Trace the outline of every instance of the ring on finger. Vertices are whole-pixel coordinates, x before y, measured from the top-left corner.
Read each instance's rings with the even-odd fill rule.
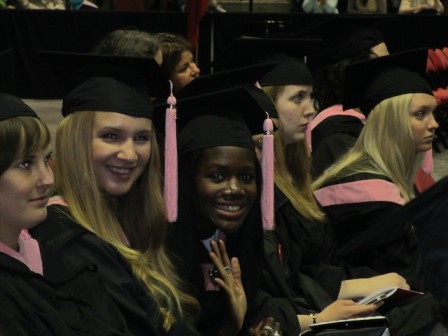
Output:
[[[224,266],[223,269],[228,275],[231,271],[231,267],[229,266]]]
[[[266,325],[263,327],[263,331],[264,330],[269,332],[269,335],[273,335],[274,333],[274,329],[271,327]]]

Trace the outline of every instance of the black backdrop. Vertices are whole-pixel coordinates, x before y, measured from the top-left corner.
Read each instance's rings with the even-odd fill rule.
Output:
[[[187,19],[185,13],[175,12],[129,12],[107,11],[55,11],[21,10],[0,10],[0,51],[10,48],[14,49],[14,64],[16,76],[15,84],[16,88],[15,93],[24,98],[54,98],[57,91],[56,80],[40,60],[37,53],[38,50],[52,50],[77,52],[87,52],[109,32],[118,28],[133,27],[154,33],[168,31],[178,34],[185,35]]]
[[[42,49],[49,50],[88,52],[100,39],[113,29],[128,27],[134,27],[154,33],[165,31],[186,36],[187,18],[186,13],[149,11],[145,12],[93,11],[46,11],[2,10],[0,14],[0,51],[9,48],[14,48],[14,64],[16,75],[16,93],[23,98],[53,98],[57,90],[56,81],[37,57],[37,51]],[[264,37],[301,37],[308,38],[319,37],[319,31],[313,28],[325,21],[339,20],[338,24],[344,25],[348,21],[372,23],[383,32],[391,52],[418,47],[428,47],[432,48],[448,46],[448,17],[429,15],[365,15],[361,16],[344,14],[334,15],[295,13],[212,13],[205,16],[201,23],[198,50],[198,62],[203,73],[209,73],[211,69],[211,62],[216,55],[235,38],[244,35]]]

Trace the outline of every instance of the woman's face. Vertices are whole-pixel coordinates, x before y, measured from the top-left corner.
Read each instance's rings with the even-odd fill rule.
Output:
[[[414,141],[416,148],[416,152],[424,152],[432,148],[432,144],[434,137],[434,132],[439,127],[433,116],[433,112],[436,107],[436,101],[434,97],[430,95],[421,93],[415,93],[410,103],[410,123]]]
[[[201,221],[201,225],[198,230],[203,238],[210,237],[217,228],[226,233],[234,233],[240,228],[251,209],[256,199],[257,195],[256,172],[253,152],[246,148],[225,146],[207,149],[204,152],[198,167],[196,177],[197,194],[196,195],[196,205]]]
[[[189,51],[183,51],[179,62],[176,66],[172,73],[171,78],[170,78],[173,84],[174,91],[178,91],[180,90],[193,80],[200,74],[200,70],[197,66],[194,61],[193,54]]]
[[[280,132],[281,132],[283,140],[286,146],[287,145],[305,140],[305,133],[309,125],[309,122],[315,112],[313,105],[312,92],[312,86],[308,85],[288,85],[279,93],[275,101],[277,110],[279,115],[278,126]]]
[[[114,196],[120,196],[128,193],[134,184],[139,178],[148,164],[150,158],[151,148],[152,120],[145,118],[134,117],[118,113],[110,112],[99,112],[95,114],[93,126],[92,139],[92,158],[95,175],[99,189],[104,192]]]
[[[21,156],[14,160],[10,166],[0,177],[0,241],[16,250],[18,236],[22,228],[28,229],[42,222],[47,217],[47,204],[54,181],[54,176],[49,164],[51,153],[48,147],[37,151],[29,156]]]

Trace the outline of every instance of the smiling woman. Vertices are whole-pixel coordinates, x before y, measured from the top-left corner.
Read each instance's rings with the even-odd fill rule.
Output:
[[[201,306],[201,314],[197,323],[198,332],[205,335],[248,335],[250,329],[262,319],[274,314],[275,308],[265,296],[262,305],[258,282],[263,250],[262,227],[260,204],[261,182],[261,169],[256,157],[251,132],[260,133],[266,116],[264,110],[250,93],[251,89],[262,95],[262,90],[253,87],[224,90],[191,97],[178,101],[180,131],[178,136],[179,164],[179,210],[178,221],[171,226],[171,249],[177,255],[179,272],[192,286]]]
[[[0,334],[5,335],[71,335],[75,333],[102,335],[130,335],[123,317],[104,288],[90,264],[80,264],[75,269],[59,261],[59,253],[63,248],[63,239],[48,246],[39,244],[33,237],[31,229],[39,227],[47,216],[47,204],[54,182],[53,174],[49,164],[51,154],[49,130],[33,111],[18,98],[8,94],[0,93],[0,292],[0,299],[2,303],[0,310]]]
[[[187,306],[195,306],[196,301],[178,289],[178,280],[163,246],[166,225],[161,184],[160,159],[152,121],[153,107],[146,87],[139,90],[112,77],[91,75],[64,97],[62,112],[64,118],[59,125],[56,136],[56,157],[57,163],[56,184],[57,198],[52,199],[48,218],[35,232],[37,239],[44,245],[52,245],[55,236],[69,236],[68,242],[60,254],[61,261],[74,265],[87,262],[96,266],[108,292],[124,316],[132,333],[138,335],[178,335],[195,334],[183,317]]]

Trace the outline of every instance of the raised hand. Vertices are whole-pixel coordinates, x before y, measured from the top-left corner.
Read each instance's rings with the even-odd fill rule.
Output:
[[[245,315],[247,311],[247,302],[245,293],[241,278],[241,269],[238,259],[234,257],[230,260],[226,250],[225,244],[221,239],[217,242],[212,240],[211,245],[213,252],[210,252],[209,254],[220,275],[214,278],[215,282],[227,293],[230,319],[223,328],[221,335],[232,335],[237,333],[242,328]]]

